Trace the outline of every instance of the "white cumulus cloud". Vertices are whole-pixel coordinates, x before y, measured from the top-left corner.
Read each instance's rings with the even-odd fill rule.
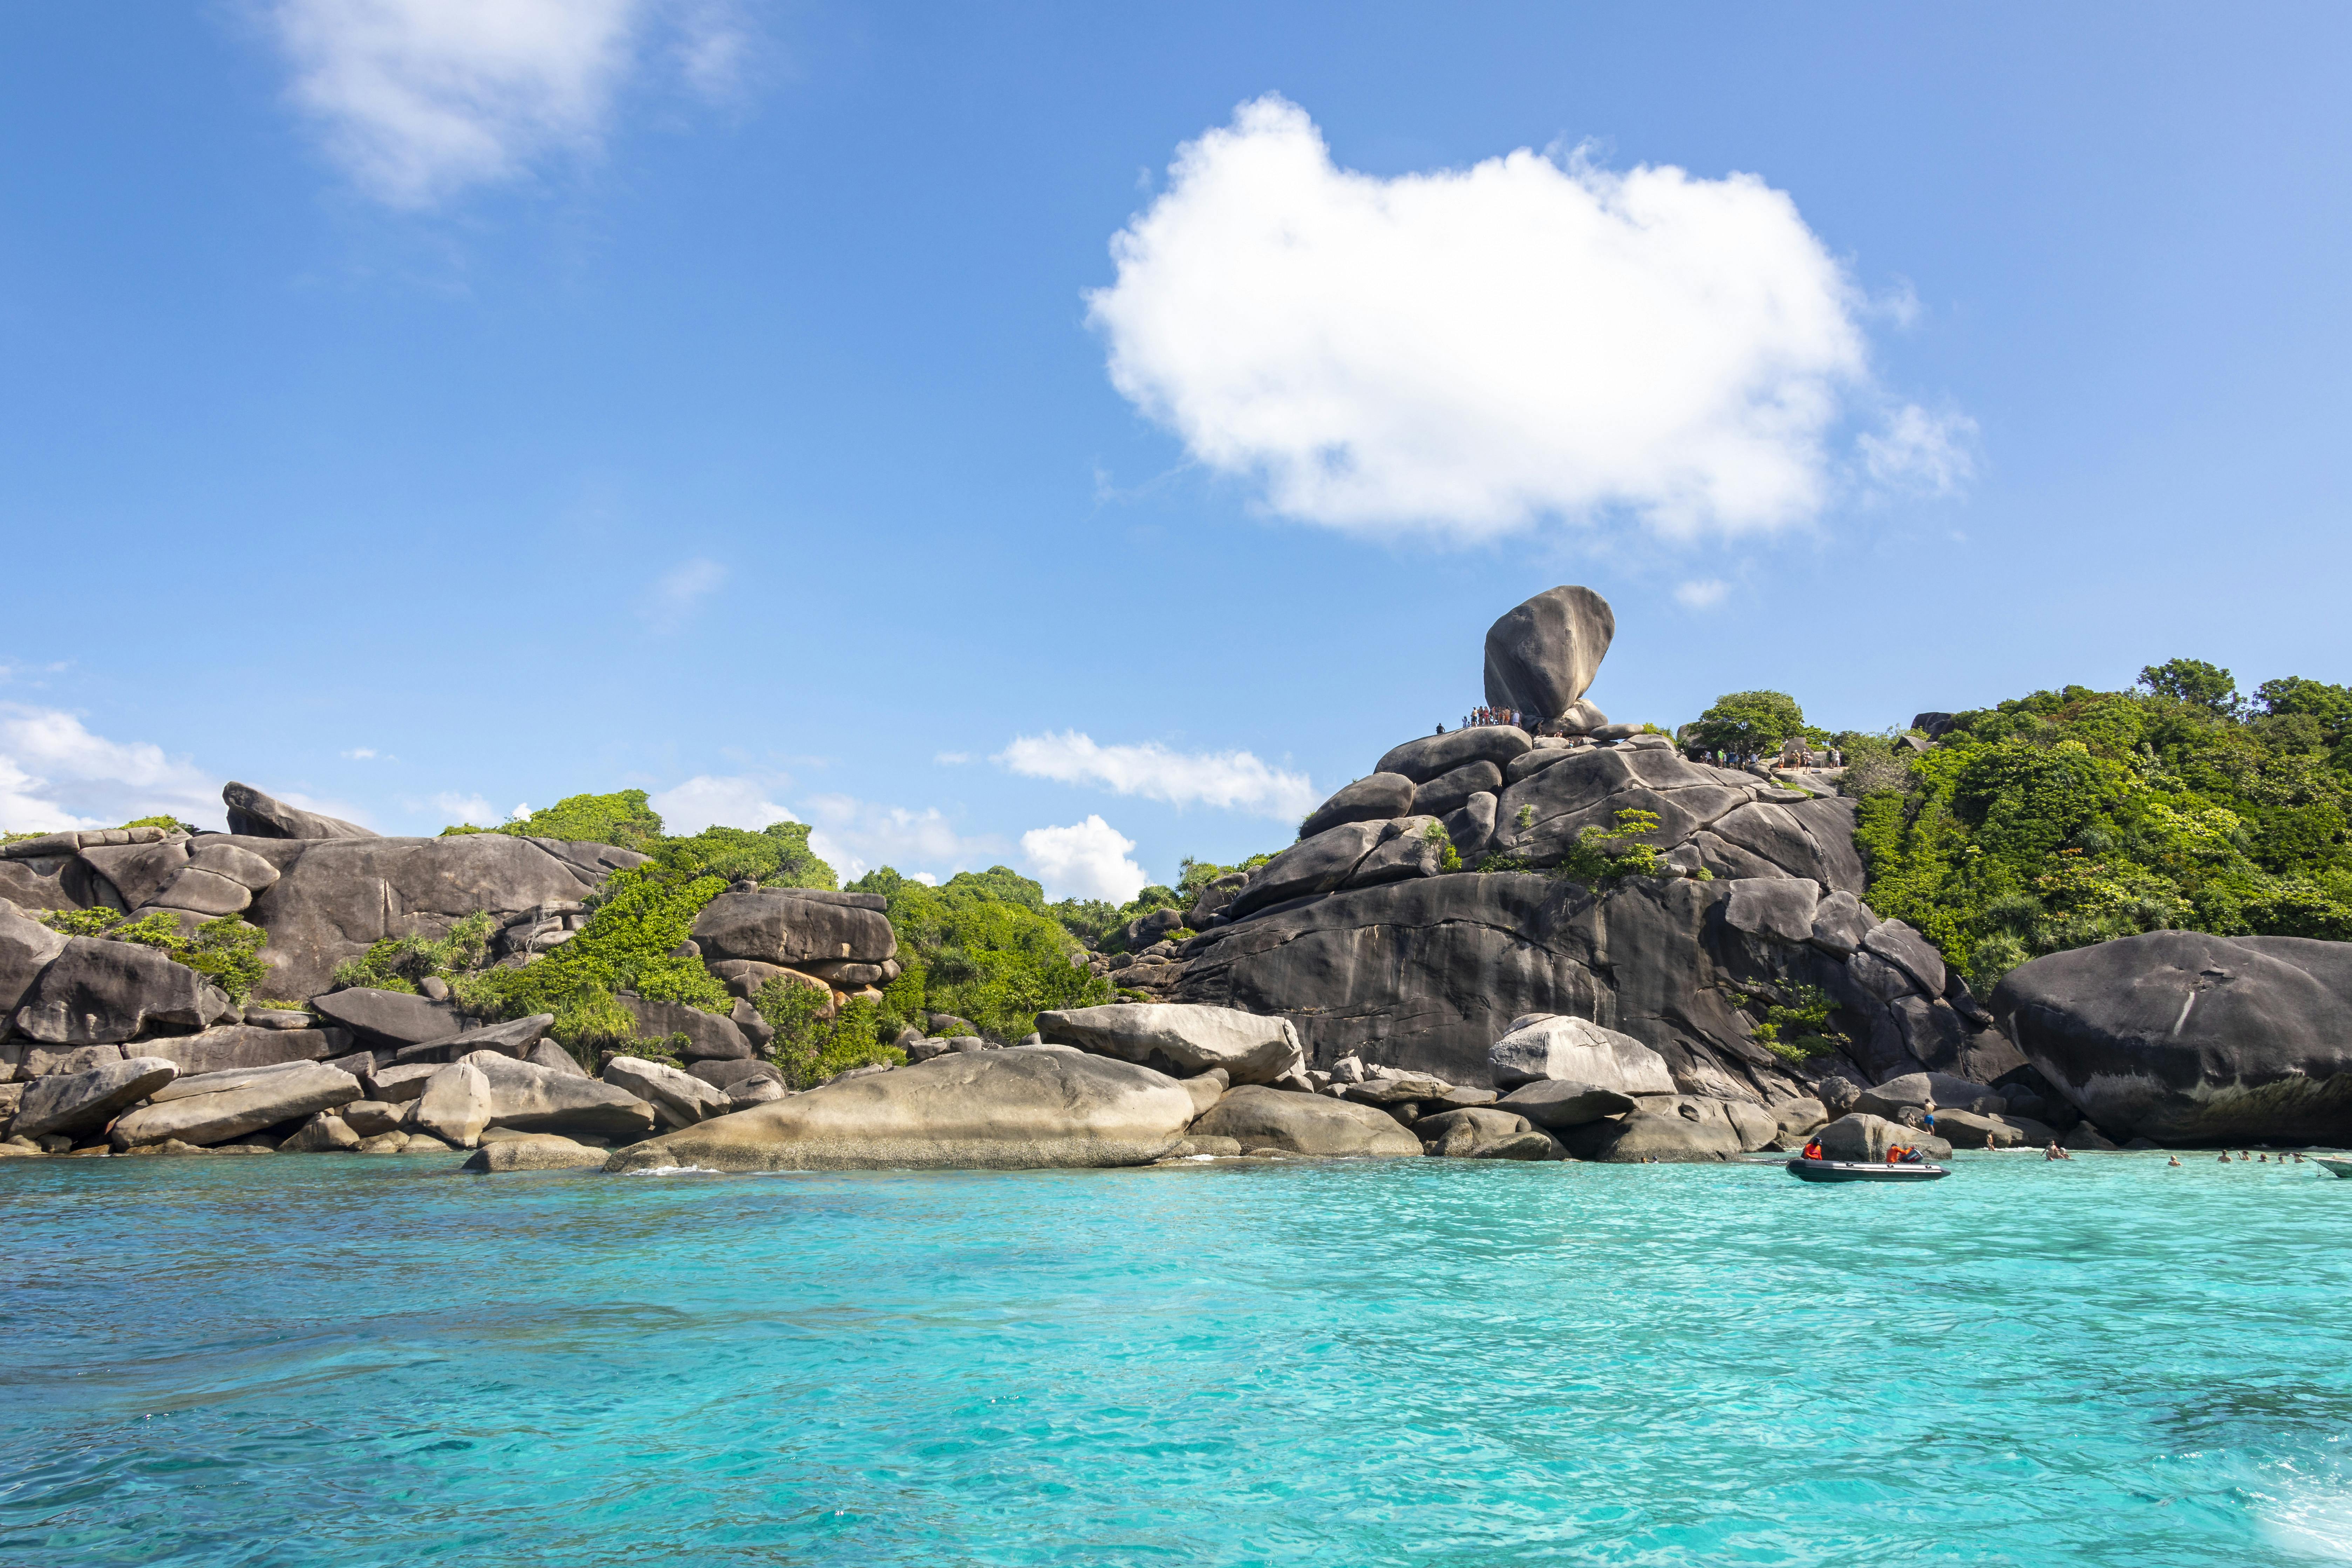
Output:
[[[674,630],[688,623],[699,605],[726,582],[728,569],[719,563],[699,557],[688,559],[657,578],[640,602],[640,614],[651,624],[660,629]]]
[[[1133,898],[1150,879],[1144,870],[1129,857],[1136,844],[1108,825],[1099,815],[1090,815],[1081,823],[1067,826],[1046,826],[1024,832],[1020,841],[1027,864],[1045,886],[1048,899],[1072,897],[1106,900],[1121,904]]]
[[[226,813],[219,795],[222,780],[149,742],[118,742],[91,732],[79,717],[65,710],[0,702],[0,832],[44,832],[115,825],[143,816],[168,814],[206,826],[226,827]]]
[[[812,826],[811,849],[833,867],[845,882],[885,864],[919,880],[966,869],[982,868],[1004,848],[994,836],[963,837],[937,807],[915,809],[866,801],[845,795],[824,795],[803,803]]]
[[[484,827],[496,826],[508,820],[507,816],[495,810],[480,794],[462,794],[453,791],[436,794],[432,803],[438,811],[457,823]],[[527,809],[519,814],[527,816]]]
[[[1017,738],[992,759],[1015,773],[1068,784],[1089,784],[1175,805],[1207,805],[1280,819],[1296,819],[1321,800],[1306,774],[1276,768],[1246,751],[1184,753],[1153,742],[1137,745],[1100,745],[1086,733],[1070,731]]]
[[[770,784],[752,777],[698,775],[671,789],[649,796],[648,804],[662,816],[666,832],[675,836],[691,836],[715,825],[757,830],[774,823],[798,821],[792,812],[769,799]]]
[[[1729,585],[1720,579],[1685,581],[1675,589],[1674,596],[1680,605],[1692,610],[1705,610],[1714,608],[1724,601],[1729,591]]]
[[[1269,94],[1179,151],[1163,194],[1113,239],[1117,282],[1087,296],[1115,386],[1215,470],[1253,479],[1276,512],[1365,534],[1425,530],[1462,542],[1493,538],[1553,515],[1579,521],[1623,511],[1674,537],[1774,530],[1814,516],[1831,489],[1830,441],[1851,397],[1871,395],[1862,296],[1787,195],[1749,174],[1706,179],[1667,166],[1612,171],[1524,149],[1462,169],[1380,178],[1339,168],[1304,109]]]

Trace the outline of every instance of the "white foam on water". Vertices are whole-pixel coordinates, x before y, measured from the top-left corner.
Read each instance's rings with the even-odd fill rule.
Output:
[[[2291,1474],[2273,1477],[2256,1497],[2253,1510],[2264,1537],[2279,1547],[2318,1560],[2352,1563],[2352,1490],[2317,1477]]]

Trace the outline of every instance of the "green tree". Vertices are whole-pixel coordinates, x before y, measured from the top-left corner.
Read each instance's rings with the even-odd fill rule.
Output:
[[[1769,690],[1752,690],[1721,695],[1685,732],[1686,742],[1706,751],[1746,757],[1759,756],[1777,749],[1783,742],[1807,733],[1803,713],[1794,699],[1784,693]]]
[[[2223,716],[2235,716],[2242,705],[2231,671],[2200,660],[2176,658],[2157,666],[2143,667],[2137,682],[2154,693]]]

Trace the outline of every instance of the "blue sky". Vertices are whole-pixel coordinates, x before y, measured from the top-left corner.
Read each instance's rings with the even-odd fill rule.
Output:
[[[2352,25],[2341,8],[1719,6],[843,7],[723,0],[228,0],[184,7],[14,6],[0,14],[0,497],[12,568],[0,647],[0,826],[22,831],[170,808],[214,825],[230,776],[403,833],[585,791],[648,788],[675,820],[803,818],[847,870],[1020,865],[1060,892],[1103,892],[1283,843],[1305,805],[1477,700],[1485,626],[1531,592],[1583,582],[1613,602],[1620,635],[1591,695],[1615,718],[1682,721],[1725,689],[1784,688],[1822,724],[1874,729],[2069,680],[2114,687],[2169,656],[2346,681],[2347,118],[2338,79]]]

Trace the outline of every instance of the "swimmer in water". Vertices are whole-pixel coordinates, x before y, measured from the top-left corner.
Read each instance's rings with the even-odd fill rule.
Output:
[[[2179,1167],[2181,1163],[2176,1154],[2168,1160],[2168,1163],[2169,1167],[2176,1168]]]

